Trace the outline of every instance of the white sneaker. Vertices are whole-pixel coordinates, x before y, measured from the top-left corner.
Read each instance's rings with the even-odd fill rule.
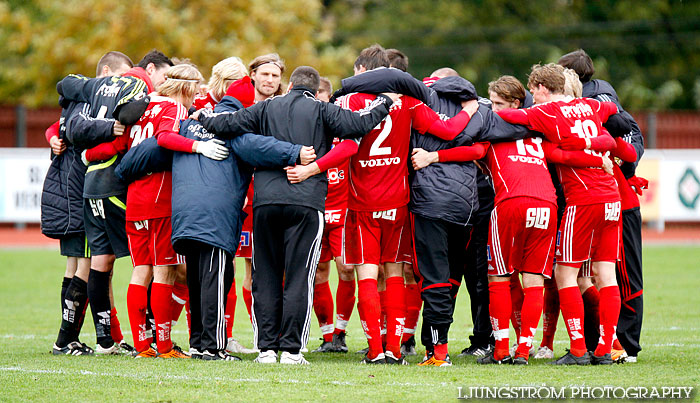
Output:
[[[115,355],[119,354],[119,345],[115,343],[111,346],[107,348],[103,348],[99,343],[96,346],[95,350],[95,354],[98,355]]]
[[[533,358],[536,359],[553,359],[554,357],[554,352],[546,346],[540,346]]]
[[[627,356],[625,360],[626,363],[637,363],[637,356]]]
[[[311,364],[306,360],[301,352],[297,354],[292,354],[284,350],[281,355],[280,360],[280,364],[289,364],[306,365]]]
[[[233,338],[229,338],[227,344],[225,351],[231,354],[250,354],[259,353],[259,349],[251,349],[244,346],[239,342]]]
[[[300,349],[300,353],[308,353],[309,351],[307,347],[303,347]]]
[[[254,361],[255,363],[264,364],[272,364],[277,362],[277,355],[275,351],[271,350],[265,350],[267,351],[260,352],[258,356]]]

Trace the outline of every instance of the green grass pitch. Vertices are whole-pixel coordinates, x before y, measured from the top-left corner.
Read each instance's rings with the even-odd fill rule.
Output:
[[[312,366],[255,365],[252,361],[255,355],[245,356],[243,363],[145,359],[135,360],[125,356],[95,357],[55,357],[49,353],[60,323],[59,297],[64,261],[57,252],[44,250],[0,251],[0,401],[128,401],[263,400],[308,401],[329,400],[352,401],[441,401],[457,399],[458,387],[507,385],[512,386],[558,386],[577,385],[600,386],[693,386],[697,390],[700,380],[700,247],[672,247],[644,248],[645,290],[645,315],[639,363],[601,367],[552,368],[534,360],[528,367],[497,366],[479,367],[472,358],[455,357],[467,344],[466,339],[471,330],[466,289],[461,289],[455,319],[450,335],[450,348],[454,366],[447,368],[422,368],[415,365],[424,353],[419,345],[419,357],[410,357],[411,366],[363,366],[359,364],[361,356],[352,352],[367,346],[355,311],[348,329],[349,354],[305,354]],[[114,280],[119,316],[127,341],[131,341],[126,306],[126,291],[131,271],[129,258],[117,261]],[[248,347],[252,344],[252,331],[242,298],[239,298],[233,335]],[[556,355],[561,355],[568,345],[566,332],[560,320],[555,344]],[[184,316],[173,332],[173,339],[182,346],[188,346]],[[94,329],[89,315],[80,338],[92,346],[95,342]],[[311,350],[318,346],[320,334],[315,317],[312,321]],[[243,275],[240,271],[236,276],[240,287]]]

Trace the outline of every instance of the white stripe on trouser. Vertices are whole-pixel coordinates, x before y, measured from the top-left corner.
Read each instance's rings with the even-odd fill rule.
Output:
[[[307,283],[308,296],[307,297],[307,310],[301,337],[301,348],[307,346],[310,330],[311,314],[313,306],[314,284],[317,266],[320,258],[321,246],[321,242],[325,223],[323,213],[317,210],[319,223],[317,234],[311,246],[311,248],[307,257],[306,266],[309,267],[309,271]]]
[[[224,350],[226,346],[226,331],[225,314],[224,309],[226,296],[224,291],[225,287],[224,285],[225,273],[225,262],[224,253],[221,248],[215,248],[215,250],[218,254],[219,260],[219,266],[217,288],[217,325],[216,332],[217,350]]]
[[[255,313],[255,300],[254,293],[252,293],[252,286],[251,288],[251,320],[253,331],[253,342],[254,340],[253,348],[258,350],[258,328],[257,321]],[[255,248],[254,242],[251,246],[251,277],[255,270],[255,254],[254,250]]]
[[[433,328],[434,327],[430,326],[431,336],[433,346],[437,344],[438,344],[439,338],[438,330]]]

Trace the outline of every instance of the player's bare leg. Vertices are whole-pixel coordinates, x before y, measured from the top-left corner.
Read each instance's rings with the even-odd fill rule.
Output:
[[[190,323],[189,300],[189,293],[187,285],[187,268],[185,264],[180,264],[175,266],[175,280],[173,284],[172,305],[172,313],[171,317],[172,327],[174,327],[178,321],[184,307],[188,329],[188,334],[189,332]]]
[[[402,352],[403,355],[416,355],[415,346],[415,334],[422,304],[420,289],[417,283],[412,264],[403,263],[403,273],[405,284],[406,321],[401,342]]]
[[[593,364],[609,364],[613,362],[610,356],[613,341],[616,336],[616,329],[620,311],[621,301],[615,270],[615,262],[598,261],[592,263],[592,270],[595,278],[595,282],[600,294],[600,339],[591,359]]]
[[[368,341],[369,350],[365,359],[371,362],[385,362],[384,351],[381,338],[381,327],[380,320],[381,318],[380,299],[377,287],[377,280],[379,272],[379,266],[372,264],[355,265],[358,282],[358,309],[362,326]]]
[[[341,352],[346,353],[348,349],[345,341],[347,325],[355,305],[355,271],[353,266],[344,265],[342,257],[335,257],[335,264],[338,274],[339,280],[336,295],[336,324],[333,337],[333,347],[336,352]]]

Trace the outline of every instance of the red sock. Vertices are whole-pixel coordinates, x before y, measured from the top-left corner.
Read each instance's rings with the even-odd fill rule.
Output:
[[[434,355],[436,359],[441,360],[445,360],[448,353],[448,344],[446,343],[444,344],[438,344],[434,345]]]
[[[333,299],[328,280],[325,283],[315,284],[314,291],[313,308],[318,320],[323,337],[324,342],[328,342],[332,341],[334,328],[333,323]]]
[[[510,287],[509,282],[499,282],[495,281],[489,283],[489,311],[495,342],[495,347],[494,356],[498,361],[509,355],[509,322],[512,310]]]
[[[336,295],[336,328],[334,332],[335,334],[339,334],[345,331],[348,322],[354,308],[356,298],[355,297],[355,281],[346,281],[339,279]]]
[[[565,322],[570,339],[570,352],[574,355],[580,357],[586,353],[586,345],[583,332],[584,316],[584,311],[583,302],[578,286],[559,289],[560,308]]]
[[[116,308],[112,308],[110,312],[110,320],[111,326],[110,328],[111,332],[111,336],[115,343],[118,343],[124,340],[123,335],[120,327],[120,323],[117,316],[117,312]]]
[[[244,287],[242,287],[242,291],[244,302],[246,306],[249,316],[251,322],[252,324],[252,294],[251,290],[248,289]]]
[[[599,343],[594,354],[599,357],[605,354],[610,353],[618,321],[621,304],[621,300],[618,285],[605,287],[600,289],[600,336]]]
[[[172,314],[171,320],[172,322],[172,327],[174,327],[178,321],[178,320],[185,305],[189,299],[189,291],[187,285],[175,282],[173,285],[172,300],[172,308],[171,306]]]
[[[135,349],[140,352],[147,350],[152,340],[152,333],[146,323],[146,313],[148,305],[148,292],[147,287],[134,284],[129,284],[127,294],[127,304],[129,320],[131,330]]]
[[[381,308],[380,317],[380,323],[382,342],[383,346],[386,346],[387,319],[386,312],[386,290],[382,291],[378,291],[379,296],[380,300],[380,310]]]
[[[510,319],[514,329],[516,337],[516,340],[519,340],[521,329],[521,311],[523,304],[524,296],[523,289],[521,285],[520,280],[516,274],[511,277],[510,287],[512,310]]]
[[[418,284],[406,284],[405,287],[406,319],[403,336],[401,343],[405,343],[409,338],[415,335],[416,328],[422,305],[421,293]]]
[[[540,346],[545,346],[552,350],[553,350],[553,342],[559,316],[559,297],[557,288],[554,279],[545,279],[544,286],[543,324],[543,338]]]
[[[226,307],[225,310],[226,330],[227,338],[232,338],[232,327],[234,322],[236,305],[237,298],[236,289],[235,278],[227,295]]]
[[[371,359],[375,358],[384,351],[381,340],[380,329],[380,298],[377,289],[377,280],[372,279],[358,280],[358,310],[362,326],[368,341],[369,348],[368,357]]]
[[[386,350],[392,352],[396,358],[401,356],[400,348],[406,315],[405,294],[405,288],[403,275],[396,277],[390,277],[386,279],[386,301],[387,323],[387,335]]]
[[[172,307],[171,301],[172,301],[173,286],[171,285],[153,282],[151,293],[151,307],[156,325],[156,333],[155,337],[157,346],[159,353],[169,352],[172,348],[172,344],[170,336],[171,327]]]
[[[532,342],[538,325],[540,316],[542,315],[543,301],[543,287],[540,286],[536,287],[528,287],[523,290],[524,296],[521,314],[521,327],[520,336],[518,340],[518,347],[516,356],[529,357],[529,352],[532,346]]]

